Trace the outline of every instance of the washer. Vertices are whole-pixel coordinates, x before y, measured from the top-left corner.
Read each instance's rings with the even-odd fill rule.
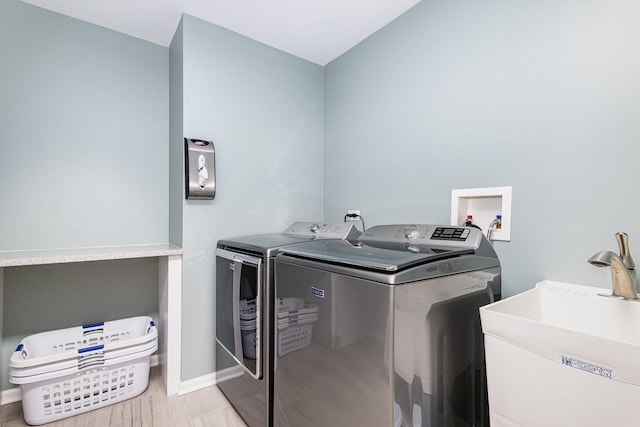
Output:
[[[352,223],[327,224],[308,222],[296,222],[280,234],[269,234],[239,237],[219,241],[216,250],[216,373],[218,386],[249,426],[272,426],[273,378],[273,292],[275,256],[282,248],[321,239],[355,239],[360,233]]]
[[[466,227],[405,224],[373,226],[355,241],[316,241],[284,248],[276,258],[276,362],[274,380],[274,425],[279,426],[403,426],[408,427],[489,426],[483,342],[478,308],[501,298],[501,267],[493,247],[479,229]],[[295,307],[304,307],[305,314],[298,314]]]

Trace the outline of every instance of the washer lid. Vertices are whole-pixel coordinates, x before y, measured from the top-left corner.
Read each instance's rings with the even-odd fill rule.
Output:
[[[360,234],[353,224],[340,223],[293,222],[283,233],[273,234],[250,235],[218,240],[218,248],[233,250],[242,250],[260,254],[271,257],[276,255],[280,248],[290,245],[297,244],[318,239],[356,239]]]
[[[402,244],[374,242],[364,243],[360,242],[354,243],[347,241],[314,241],[281,249],[281,252],[298,257],[359,268],[391,272],[396,271],[419,264],[424,264],[451,257],[474,253],[473,249],[441,249],[423,246],[414,246],[410,244]]]

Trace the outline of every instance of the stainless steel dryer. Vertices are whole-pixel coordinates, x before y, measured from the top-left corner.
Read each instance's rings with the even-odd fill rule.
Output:
[[[276,260],[276,361],[274,392],[274,422],[276,426],[346,426],[415,427],[489,426],[483,341],[478,308],[501,297],[501,267],[493,247],[478,229],[452,226],[418,225],[385,225],[370,228],[355,241],[316,241],[282,249]]]
[[[273,289],[275,256],[281,248],[320,239],[353,239],[361,233],[351,223],[327,224],[307,222],[296,222],[281,234],[246,236],[219,241],[216,250],[216,369],[218,386],[243,418],[251,426],[272,426],[273,378],[273,305]]]

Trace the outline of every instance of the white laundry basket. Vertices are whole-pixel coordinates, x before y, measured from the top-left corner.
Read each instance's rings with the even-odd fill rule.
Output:
[[[313,324],[318,318],[318,306],[298,298],[283,298],[276,301],[278,349],[278,356],[281,357],[291,352],[305,348],[311,343],[313,328]]]
[[[243,356],[249,359],[256,359],[256,342],[257,318],[256,303],[255,299],[251,299],[247,300],[240,300],[240,304],[239,308],[240,312],[240,327],[242,340]]]
[[[24,417],[28,424],[39,425],[82,413],[137,396],[147,389],[149,375],[150,355],[157,350],[157,329],[151,317],[143,316],[35,334],[22,339],[9,361],[9,379],[11,383],[20,385]]]

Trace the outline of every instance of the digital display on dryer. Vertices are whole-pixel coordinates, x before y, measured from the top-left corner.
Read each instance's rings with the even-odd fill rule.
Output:
[[[470,231],[464,228],[450,227],[437,227],[433,233],[431,237],[432,240],[448,240],[465,241],[469,235]]]

